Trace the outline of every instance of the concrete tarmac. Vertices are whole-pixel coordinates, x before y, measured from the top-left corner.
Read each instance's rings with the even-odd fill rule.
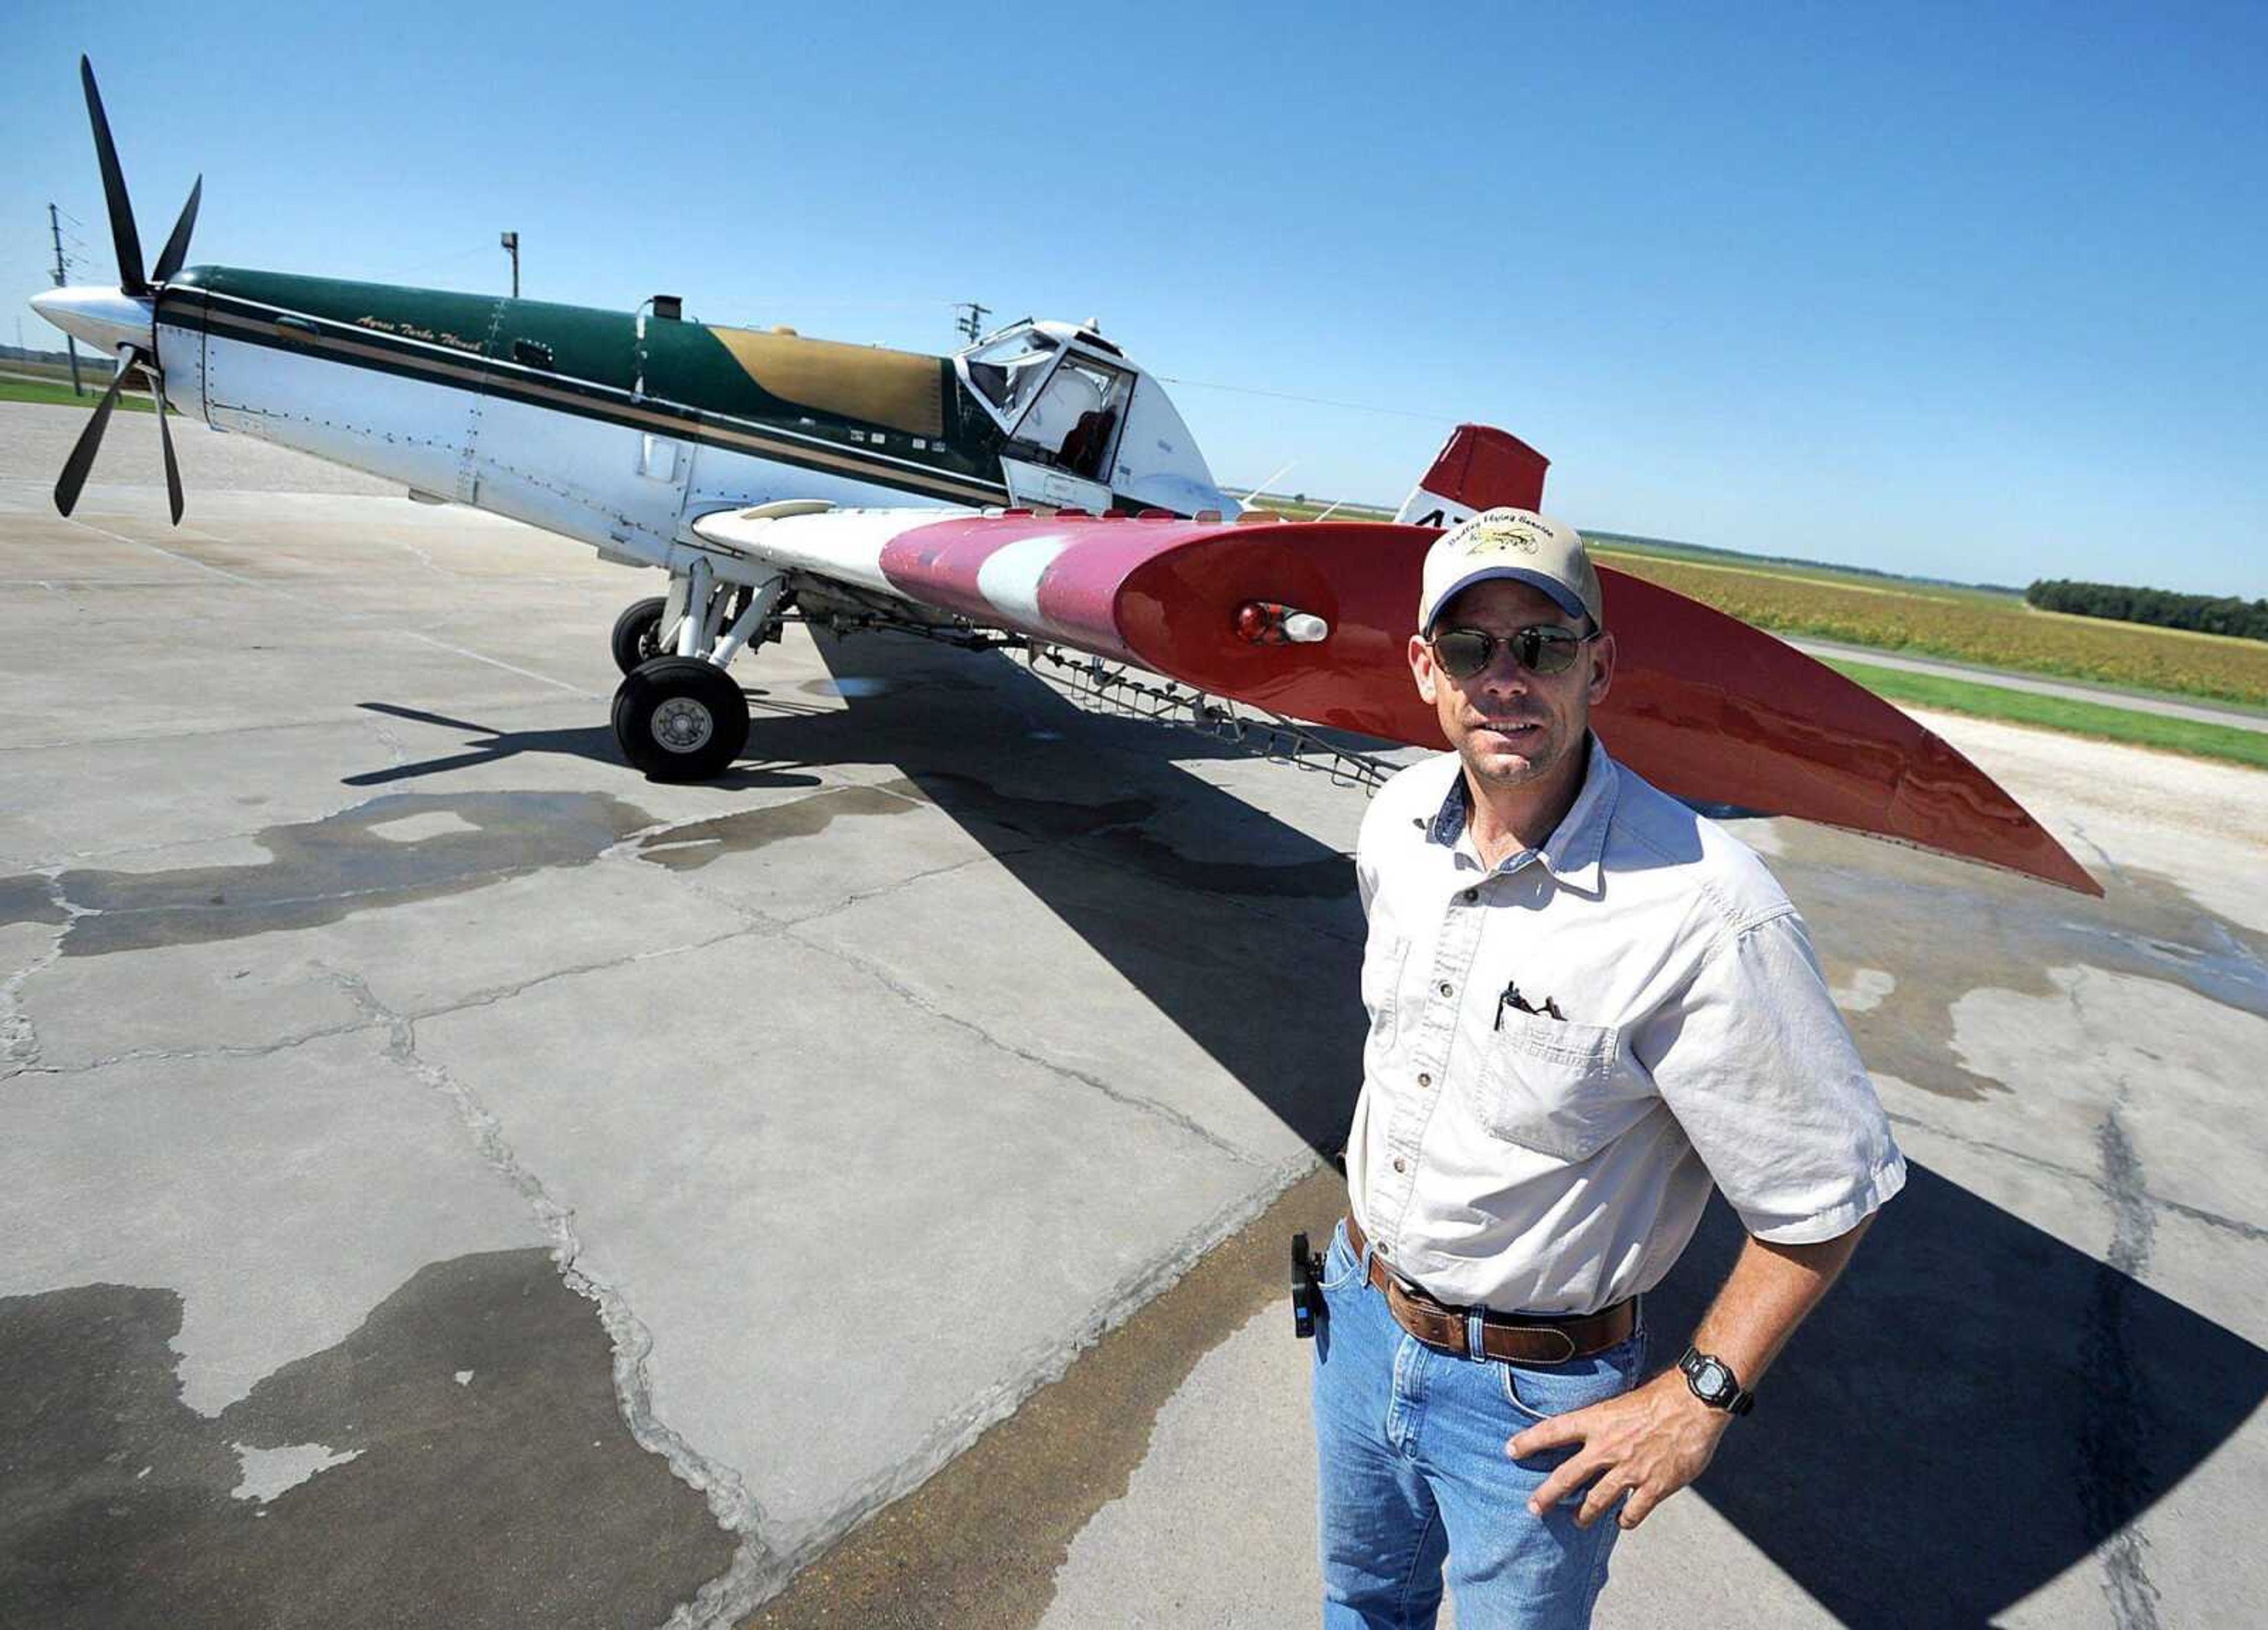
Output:
[[[1313,1621],[1316,1582],[1304,1368],[1282,1305],[1285,1234],[1327,1229],[1341,1199],[1329,1167],[1359,1082],[1359,913],[1346,863],[1361,796],[1169,730],[1081,712],[1014,663],[885,638],[770,646],[737,671],[757,713],[747,759],[718,786],[652,785],[617,761],[606,722],[613,615],[659,584],[551,538],[234,439],[180,428],[188,524],[165,525],[154,447],[116,420],[77,517],[56,518],[46,492],[82,417],[0,405],[0,1624],[1274,1626]],[[2268,778],[1965,720],[1931,719],[2071,841],[2110,890],[2104,903],[1784,821],[1744,824],[1805,910],[1916,1173],[1705,1479],[1622,1544],[1601,1624],[2221,1624],[2268,1613],[2268,1575],[2248,1542],[2268,1479],[2268,1202],[2257,1176],[2268,1146]],[[1648,1315],[1672,1353],[1736,1241],[1718,1215]]]

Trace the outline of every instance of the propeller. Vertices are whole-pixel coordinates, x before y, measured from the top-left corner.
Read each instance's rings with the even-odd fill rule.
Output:
[[[167,406],[156,338],[156,313],[159,296],[184,263],[202,197],[202,176],[198,177],[161,252],[153,274],[145,274],[142,247],[126,184],[91,63],[82,56],[81,76],[100,169],[120,280],[114,291],[63,290],[37,297],[33,303],[49,321],[113,350],[118,363],[111,383],[65,461],[53,495],[60,513],[68,517],[75,507],[127,377],[136,366],[149,379],[157,417],[172,520],[178,526],[184,511],[183,494],[167,418]]]

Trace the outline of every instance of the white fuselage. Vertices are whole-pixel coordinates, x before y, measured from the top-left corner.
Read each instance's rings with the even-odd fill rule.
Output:
[[[820,499],[841,507],[926,508],[946,513],[958,507],[888,486],[779,462],[749,454],[483,395],[470,366],[461,385],[406,377],[161,322],[156,328],[161,363],[176,407],[200,413],[214,429],[254,436],[395,482],[421,495],[468,505],[581,541],[615,561],[683,572],[700,555],[722,580],[756,582],[769,573],[765,564],[696,540],[690,524],[703,514],[794,498]]]

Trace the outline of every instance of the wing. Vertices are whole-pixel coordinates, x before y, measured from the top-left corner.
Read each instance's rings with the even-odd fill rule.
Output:
[[[694,528],[704,541],[992,627],[1089,652],[1300,720],[1419,746],[1446,747],[1432,708],[1416,694],[1406,657],[1432,527],[1363,523],[970,514],[939,520],[933,511],[836,511],[787,514],[759,510],[704,517]],[[1688,800],[1805,818],[2007,868],[2094,895],[2101,887],[2012,797],[1955,749],[1899,711],[1784,642],[1692,600],[1609,568],[1600,569],[1619,651],[1616,686],[1593,722],[1616,756],[1664,789]]]

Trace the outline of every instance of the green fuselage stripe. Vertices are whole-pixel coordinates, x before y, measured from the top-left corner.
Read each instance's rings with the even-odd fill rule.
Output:
[[[199,288],[192,298],[165,300],[159,321],[275,350],[310,354],[346,365],[427,381],[598,421],[640,429],[928,497],[979,505],[1005,503],[1005,487],[797,434],[793,431],[488,357],[477,350],[400,337],[379,330],[254,301],[215,289]]]

